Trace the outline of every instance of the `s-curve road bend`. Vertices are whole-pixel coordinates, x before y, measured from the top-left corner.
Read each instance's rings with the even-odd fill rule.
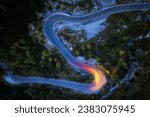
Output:
[[[93,75],[93,82],[90,84],[84,84],[70,81],[54,79],[54,78],[34,77],[24,77],[13,75],[10,73],[8,71],[4,78],[7,83],[12,84],[32,83],[35,83],[48,84],[63,87],[71,89],[77,90],[80,92],[87,94],[95,93],[99,91],[107,82],[107,80],[105,74],[100,70],[94,67],[92,67],[88,65],[76,60],[74,56],[70,53],[60,40],[60,39],[57,35],[56,31],[57,27],[57,24],[61,22],[61,23],[65,23],[66,25],[71,24],[78,24],[91,21],[95,21],[94,20],[106,18],[111,15],[117,13],[132,11],[139,11],[146,10],[150,10],[150,3],[141,3],[137,4],[126,4],[114,6],[106,9],[101,10],[85,16],[79,16],[81,17],[76,16],[72,16],[62,13],[57,13],[48,15],[43,21],[43,31],[45,38],[53,44],[65,58],[69,64],[77,68],[87,72]]]

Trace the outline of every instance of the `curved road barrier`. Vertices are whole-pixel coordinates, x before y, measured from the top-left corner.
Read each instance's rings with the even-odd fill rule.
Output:
[[[80,92],[89,94],[98,92],[107,82],[107,80],[103,71],[97,69],[97,68],[87,65],[76,60],[75,58],[67,49],[62,43],[59,37],[57,36],[56,31],[57,27],[56,24],[62,22],[60,23],[65,23],[66,25],[71,24],[78,24],[95,20],[100,19],[106,18],[112,14],[130,11],[137,11],[146,10],[150,10],[150,3],[141,3],[137,4],[127,4],[114,6],[109,8],[98,11],[91,14],[79,17],[75,16],[71,16],[63,13],[57,13],[50,15],[47,16],[43,21],[43,31],[45,38],[53,44],[65,58],[69,64],[80,69],[85,71],[89,73],[93,76],[94,79],[92,83],[90,84],[84,84],[70,81],[54,79],[53,78],[35,77],[24,77],[12,75],[11,73],[7,72],[6,73],[4,77],[4,80],[8,83],[14,85],[14,84],[31,83],[35,83],[48,84],[63,87],[72,89],[80,91]]]

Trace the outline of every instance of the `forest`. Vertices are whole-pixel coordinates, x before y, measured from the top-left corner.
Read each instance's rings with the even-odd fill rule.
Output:
[[[79,39],[85,35],[72,36],[74,32],[70,30],[64,30],[58,34],[63,37],[67,41],[73,44],[73,49],[71,53],[76,56],[83,56],[87,59],[93,58],[106,69],[111,73],[107,76],[112,81],[108,83],[107,87],[102,90],[99,94],[85,95],[79,93],[68,89],[51,86],[36,84],[30,85],[26,84],[19,86],[13,86],[9,85],[3,81],[3,77],[4,71],[0,68],[0,99],[82,99],[100,99],[103,95],[107,94],[110,88],[115,85],[118,85],[118,88],[109,96],[105,99],[150,99],[150,85],[149,87],[150,79],[150,36],[148,36],[150,32],[150,11],[144,12],[136,12],[120,13],[110,16],[106,21],[106,26],[105,30],[96,35],[95,37],[83,43],[79,43]],[[59,78],[80,82],[88,83],[92,80],[90,75],[85,76],[81,76],[79,72],[74,71],[71,66],[68,65],[66,61],[53,46],[49,50],[44,46],[45,41],[43,36],[42,31],[41,23],[43,18],[39,18],[36,13],[41,11],[45,6],[43,0],[12,0],[14,1],[6,0],[0,0],[0,16],[1,14],[0,23],[0,61],[4,62],[8,65],[8,69],[15,74],[25,76],[39,76]],[[87,1],[81,0],[82,1],[75,5],[73,5],[67,2],[64,3],[72,10],[65,9],[71,13],[77,6],[80,6],[80,10],[88,9],[89,13],[93,7],[92,0]],[[119,80],[123,79],[131,66],[130,65],[135,62],[139,63],[138,64],[137,69],[134,76],[130,81],[124,84],[120,84]],[[116,0],[117,4],[132,3],[136,2],[136,0]],[[52,0],[52,2],[58,2],[55,8],[59,11],[61,7],[61,1]],[[32,30],[32,24],[36,24],[36,30]],[[52,6],[48,6],[49,10],[55,9]],[[149,0],[142,0],[139,2],[149,2]]]

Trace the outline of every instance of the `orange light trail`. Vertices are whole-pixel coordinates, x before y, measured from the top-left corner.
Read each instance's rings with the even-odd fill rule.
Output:
[[[107,81],[103,71],[101,71],[96,68],[95,68],[85,65],[81,64],[83,65],[80,65],[81,68],[91,74],[94,78],[94,79],[89,88],[88,89],[88,90],[93,92],[97,91],[105,85]]]

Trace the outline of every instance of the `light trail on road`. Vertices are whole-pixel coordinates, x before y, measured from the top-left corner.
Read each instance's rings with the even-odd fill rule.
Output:
[[[67,14],[61,13],[57,13],[49,15],[43,20],[43,28],[42,28],[45,38],[53,44],[65,58],[69,64],[78,68],[89,73],[93,76],[93,82],[90,84],[84,84],[70,81],[54,79],[54,78],[34,77],[25,77],[14,75],[8,72],[5,73],[7,73],[4,78],[4,80],[9,84],[13,84],[11,85],[18,84],[29,83],[33,83],[48,84],[71,89],[76,90],[83,93],[88,94],[97,93],[107,82],[106,76],[105,76],[104,72],[94,67],[87,65],[76,60],[75,58],[67,49],[62,43],[56,33],[56,24],[62,22],[68,23],[79,24],[81,23],[90,21],[98,18],[101,19],[106,18],[111,15],[117,13],[132,11],[135,11],[150,10],[150,3],[141,3],[137,4],[126,4],[114,6],[106,9],[101,10],[85,16],[81,16],[79,17],[75,16],[71,16]]]

